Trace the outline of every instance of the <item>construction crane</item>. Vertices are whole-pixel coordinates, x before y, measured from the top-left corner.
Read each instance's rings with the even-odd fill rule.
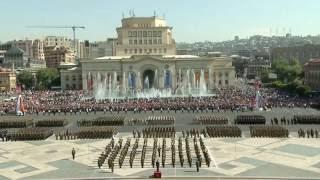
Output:
[[[73,48],[75,52],[76,50],[76,29],[85,29],[85,27],[83,26],[27,26],[27,28],[65,28],[65,29],[67,28],[71,28],[73,32]]]

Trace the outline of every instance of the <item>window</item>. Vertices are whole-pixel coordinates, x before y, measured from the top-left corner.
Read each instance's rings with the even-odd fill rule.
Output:
[[[228,80],[225,80],[225,85],[228,85]]]
[[[128,37],[132,37],[132,32],[130,30],[128,33]]]
[[[167,51],[167,49],[165,47],[163,52],[166,53]]]
[[[76,89],[76,84],[73,84],[72,87],[72,89]]]
[[[137,54],[137,49],[134,49],[134,53]]]
[[[139,53],[142,54],[142,49],[139,49]]]
[[[154,39],[153,42],[153,44],[157,44],[157,39]]]
[[[67,85],[66,83],[66,89],[69,89],[70,88],[68,83]]]
[[[149,43],[150,44],[152,44],[152,40],[150,38]]]
[[[139,43],[140,44],[142,44],[142,40],[140,38]]]
[[[158,35],[157,31],[153,31],[153,37],[157,37]]]
[[[162,44],[162,40],[160,39],[158,39],[158,44]]]
[[[152,37],[152,31],[148,31],[148,37]]]
[[[147,31],[143,31],[143,37],[147,37]]]
[[[65,80],[68,81],[69,81],[69,77],[70,76],[66,75]]]
[[[162,32],[160,31],[158,31],[158,37],[161,37],[162,36]]]
[[[135,30],[132,34],[133,37],[137,37],[137,32]]]
[[[76,80],[76,76],[74,75],[72,75],[72,80],[75,81]]]
[[[152,49],[149,49],[149,53],[152,53]]]
[[[228,72],[225,72],[225,76],[228,77],[229,76]]]
[[[221,80],[219,80],[219,85],[221,85]]]
[[[148,42],[145,38],[144,43],[144,44],[148,44],[146,43]]]
[[[130,46],[132,44],[132,40],[130,38],[129,42]]]
[[[134,44],[136,45],[137,44],[137,40],[134,40]]]
[[[128,50],[126,48],[124,51],[126,55]]]

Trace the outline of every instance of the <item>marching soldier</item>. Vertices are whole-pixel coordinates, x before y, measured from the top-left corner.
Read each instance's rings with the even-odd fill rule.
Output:
[[[196,167],[198,173],[199,171],[199,161],[196,161]]]

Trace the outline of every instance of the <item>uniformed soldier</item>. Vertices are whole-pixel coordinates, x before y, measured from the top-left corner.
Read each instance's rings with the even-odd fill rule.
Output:
[[[199,171],[199,161],[196,161],[196,167],[198,173]]]
[[[72,155],[73,161],[75,158],[75,156],[76,152],[74,148],[72,150]]]

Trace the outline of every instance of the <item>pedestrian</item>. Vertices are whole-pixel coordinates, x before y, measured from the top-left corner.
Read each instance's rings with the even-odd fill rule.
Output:
[[[75,156],[76,152],[74,148],[72,150],[72,155],[73,161],[75,158]]]

